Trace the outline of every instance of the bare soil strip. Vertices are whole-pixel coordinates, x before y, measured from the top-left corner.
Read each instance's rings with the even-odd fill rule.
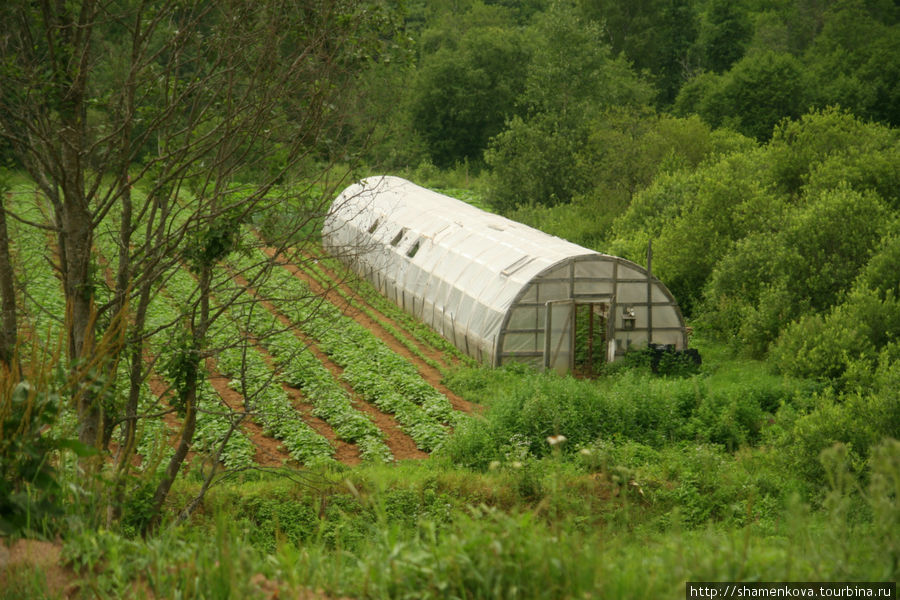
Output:
[[[348,442],[339,438],[332,428],[327,422],[313,414],[314,407],[303,399],[302,391],[286,384],[282,384],[283,389],[287,392],[292,401],[294,407],[302,416],[305,422],[328,440],[335,449],[335,459],[340,462],[352,466],[362,462],[358,446],[354,443]]]
[[[332,287],[326,289],[314,278],[281,255],[274,248],[266,247],[264,249],[268,256],[276,259],[280,265],[307,284],[314,294],[321,296],[339,308],[345,316],[351,318],[381,339],[391,350],[410,361],[417,369],[424,380],[439,392],[447,397],[454,409],[470,413],[477,410],[476,406],[453,393],[442,382],[443,377],[439,370],[430,365],[414,354],[402,344],[379,323],[357,308],[347,304],[347,300]]]
[[[400,425],[391,414],[383,412],[375,406],[367,402],[340,377],[344,370],[335,363],[311,340],[304,335],[272,303],[259,297],[256,290],[248,285],[247,280],[237,274],[233,279],[261,302],[260,303],[296,336],[300,339],[319,361],[329,370],[336,381],[350,394],[352,405],[359,410],[371,416],[376,425],[386,436],[385,442],[396,460],[419,459],[427,458],[428,454],[419,449],[411,437],[403,431]],[[356,462],[359,462],[358,449]],[[300,390],[295,390],[297,394],[301,394]]]
[[[341,378],[343,369],[335,363],[320,349],[314,345],[307,345],[316,357],[332,374],[335,379],[351,396],[352,405],[359,410],[371,416],[376,425],[386,436],[385,442],[396,460],[421,459],[427,458],[428,454],[417,447],[413,439],[401,429],[402,428],[393,415],[384,412],[375,406],[367,402]],[[279,319],[283,318],[279,314]]]

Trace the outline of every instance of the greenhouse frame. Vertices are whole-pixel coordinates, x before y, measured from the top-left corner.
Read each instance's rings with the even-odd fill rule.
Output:
[[[653,347],[683,351],[688,343],[682,312],[668,289],[646,269],[631,261],[593,251],[393,176],[371,177],[346,188],[333,203],[323,227],[323,247],[372,284],[389,299],[437,331],[460,350],[486,364],[498,366],[514,361],[560,372],[594,373],[602,362],[616,360],[629,350]]]

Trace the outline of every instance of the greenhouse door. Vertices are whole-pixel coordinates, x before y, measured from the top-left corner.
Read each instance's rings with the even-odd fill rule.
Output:
[[[586,377],[593,377],[605,361],[607,352],[606,343],[607,316],[609,308],[609,303],[588,302],[590,303],[577,303],[574,308],[575,312],[574,345],[573,370],[578,375]]]
[[[573,332],[574,310],[575,304],[571,299],[562,301],[551,301],[546,304],[544,363],[544,369],[553,369],[560,373],[565,373],[571,370],[573,365]]]

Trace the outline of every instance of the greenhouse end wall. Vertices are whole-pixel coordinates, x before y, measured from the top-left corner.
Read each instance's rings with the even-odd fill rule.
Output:
[[[597,363],[616,359],[629,349],[645,347],[649,342],[683,350],[687,343],[682,315],[670,293],[661,282],[636,263],[590,250],[395,177],[373,177],[350,186],[335,200],[323,227],[323,247],[375,286],[384,295],[440,333],[462,351],[484,363],[497,366],[513,360],[563,372],[575,369],[593,370]]]

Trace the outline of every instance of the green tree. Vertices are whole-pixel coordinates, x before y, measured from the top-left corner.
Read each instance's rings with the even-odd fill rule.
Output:
[[[576,194],[584,190],[589,183],[590,173],[581,170],[575,158],[586,144],[588,132],[586,127],[564,127],[552,114],[537,114],[526,121],[517,116],[509,122],[506,129],[492,140],[491,145],[485,154],[485,160],[491,168],[491,185],[488,200],[493,207],[501,211],[509,211],[520,205],[542,205],[551,206],[567,202]]]
[[[877,250],[860,273],[846,299],[825,313],[803,316],[784,330],[772,346],[771,361],[781,371],[794,376],[830,380],[843,387],[869,388],[878,386],[878,379],[888,365],[897,363],[900,353],[900,277],[896,268],[900,255],[900,238],[895,231],[882,238]]]
[[[714,127],[729,127],[746,135],[764,141],[771,137],[775,126],[784,119],[798,118],[805,110],[806,104],[801,63],[790,54],[767,52],[745,56],[730,70],[718,77],[701,79],[698,85],[687,86],[675,103],[681,114],[693,110]]]
[[[665,6],[665,0],[578,0],[578,7],[585,19],[601,24],[604,39],[614,55],[624,54],[635,66],[639,70],[652,68],[658,43],[658,33],[657,21]]]
[[[626,60],[613,56],[608,45],[603,39],[603,33],[598,23],[580,18],[578,13],[563,3],[558,3],[538,18],[534,26],[528,32],[533,41],[532,60],[528,67],[526,88],[520,101],[530,114],[543,112],[556,115],[561,122],[586,119],[613,105],[639,105],[647,102],[652,92],[648,86],[637,77]]]
[[[835,3],[825,14],[822,31],[807,49],[804,58],[809,74],[811,100],[818,106],[838,105],[858,115],[894,125],[900,124],[900,88],[896,85],[900,74],[900,24],[888,25],[875,18],[862,0],[843,0]]]
[[[683,171],[661,175],[648,188],[636,195],[630,207],[614,227],[615,241],[612,248],[613,252],[635,260],[640,258],[646,250],[647,241],[652,238],[654,250],[654,271],[669,287],[686,313],[690,315],[701,298],[705,283],[719,260],[728,253],[736,242],[751,232],[772,227],[782,209],[781,203],[769,193],[764,153],[762,149],[754,148],[726,156],[693,172]]]
[[[779,191],[797,199],[808,185],[830,189],[845,181],[852,184],[854,189],[874,191],[897,208],[898,202],[896,159],[900,150],[900,135],[896,130],[873,123],[867,123],[843,110],[827,109],[808,113],[800,119],[777,128],[768,146],[768,152],[774,180]]]
[[[660,172],[671,173],[692,170],[709,157],[721,153],[752,146],[752,141],[735,134],[713,131],[697,117],[682,119],[657,114],[648,108],[609,108],[590,122],[587,140],[570,167],[573,172],[583,173],[584,181],[569,203],[552,207],[541,205],[525,206],[511,213],[510,217],[581,245],[607,251],[613,222],[628,208],[636,194],[648,186]]]
[[[705,293],[707,311],[718,312],[740,308],[730,322],[717,315],[724,336],[733,336],[754,355],[762,355],[788,324],[808,313],[823,314],[841,301],[878,245],[883,235],[888,211],[883,202],[874,194],[853,191],[845,184],[833,190],[818,192],[784,216],[785,226],[773,232],[758,232],[744,239],[716,265]]]
[[[741,4],[728,0],[710,0],[699,38],[699,43],[703,49],[704,63],[707,68],[716,73],[721,73],[727,70],[743,56],[744,50],[753,32],[747,15]]]
[[[690,53],[699,31],[699,22],[695,2],[691,0],[581,0],[579,4],[580,12],[588,19],[600,25],[604,40],[609,44],[614,56],[623,55],[633,64],[636,71],[649,73],[657,88],[657,105],[668,106],[674,99],[679,89],[693,69]]]
[[[424,140],[432,161],[440,167],[447,167],[464,160],[480,160],[489,139],[501,131],[507,119],[513,116],[517,99],[524,88],[525,72],[528,56],[521,33],[514,29],[495,27],[478,27],[467,31],[453,48],[443,47],[433,54],[424,57],[417,78],[411,104],[412,123]]]
[[[691,62],[691,50],[697,38],[699,30],[698,18],[692,0],[670,0],[665,6],[661,15],[659,48],[655,64],[651,68],[656,77],[656,87],[658,88],[657,105],[666,107],[672,104],[683,84],[689,79],[693,69]]]
[[[519,99],[523,114],[509,122],[505,130],[493,138],[484,159],[492,169],[489,201],[500,210],[508,210],[518,205],[553,205],[568,202],[575,196],[588,190],[593,166],[585,156],[593,122],[612,106],[638,107],[645,104],[651,96],[651,88],[636,76],[624,59],[611,57],[608,46],[603,43],[601,31],[596,23],[583,21],[574,10],[563,4],[557,4],[540,16],[530,31],[533,42],[532,58],[527,70],[525,89]]]

